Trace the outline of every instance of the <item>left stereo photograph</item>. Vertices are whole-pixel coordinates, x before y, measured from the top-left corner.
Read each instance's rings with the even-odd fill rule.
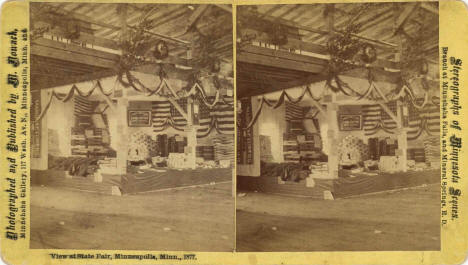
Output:
[[[235,151],[235,125],[233,73],[233,31],[231,5],[112,3],[31,2],[30,9],[31,49],[31,102],[30,106],[31,128],[31,212],[30,248],[43,249],[167,250],[171,251],[233,251],[235,242],[235,187],[233,183]]]

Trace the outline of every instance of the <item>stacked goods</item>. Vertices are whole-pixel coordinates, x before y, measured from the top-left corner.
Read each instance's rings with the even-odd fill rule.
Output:
[[[369,150],[369,158],[372,160],[379,160],[380,157],[379,152],[379,139],[377,138],[369,138],[368,142]]]
[[[92,124],[92,119],[90,115],[88,114],[79,114],[75,113],[75,123],[77,127],[81,128],[85,128],[90,127],[94,124]]]
[[[105,174],[117,174],[119,173],[117,167],[117,162],[115,158],[104,158],[103,160],[99,160],[98,163],[100,171],[100,173]]]
[[[421,163],[426,161],[425,154],[425,149],[423,148],[411,148],[413,149],[408,149],[407,154],[407,156],[409,160],[413,160],[417,163]]]
[[[169,155],[171,153],[178,153],[176,149],[176,146],[175,137],[169,137],[168,140],[168,151]]]
[[[174,136],[175,140],[175,152],[179,153],[183,153],[184,151],[184,147],[187,146],[187,139],[188,138],[184,137],[178,135],[176,135]]]
[[[300,155],[303,159],[307,161],[311,161],[321,156],[321,139],[319,135],[317,134],[312,134],[306,133],[303,135],[298,135],[297,138]]]
[[[214,146],[203,146],[202,156],[204,159],[205,160],[210,160],[210,161],[215,159],[215,157]]]
[[[431,136],[424,139],[424,146],[425,162],[429,164],[431,167],[435,168],[439,168],[440,166],[440,141],[439,137],[437,137]]]
[[[215,155],[214,146],[197,146],[196,149],[196,157],[201,158],[203,158],[203,160],[213,160],[215,159]]]
[[[107,155],[110,151],[109,147],[110,139],[109,133],[105,130],[96,128],[91,128],[85,129],[78,127],[73,127],[72,130],[71,141],[72,151],[72,155],[76,155],[83,156],[87,155],[90,156],[100,156]]]
[[[157,136],[158,156],[165,157],[167,157],[169,153],[168,150],[168,138],[166,134],[160,134],[158,135]]]
[[[198,158],[202,158],[203,160],[203,146],[196,146],[196,157]]]
[[[157,135],[156,140],[154,143],[154,150],[150,153],[152,153],[152,156],[156,156],[167,157],[169,153],[184,153],[185,148],[187,145],[187,138],[179,135],[170,136],[169,138],[167,134],[161,134]]]
[[[283,136],[283,150],[284,162],[289,162],[298,163],[300,160],[299,148],[297,140],[297,135],[293,133],[284,133]]]
[[[181,169],[186,167],[186,155],[183,153],[169,153],[167,161],[167,166],[170,168]]]
[[[328,178],[328,166],[327,162],[317,162],[315,163],[310,165],[309,168],[310,172],[309,177],[314,178]]]
[[[71,154],[74,156],[87,156],[88,152],[86,144],[87,144],[86,138],[84,132],[85,131],[80,129],[82,128],[72,128],[71,131],[72,131],[71,140]]]
[[[234,136],[232,135],[224,135],[218,134],[213,140],[214,144],[214,148],[215,160],[218,161],[225,160],[229,160],[233,166],[234,162]]]
[[[381,155],[382,156],[393,156],[396,154],[396,150],[398,147],[397,141],[394,139],[388,137],[383,139],[375,138],[369,138],[369,146],[368,150],[369,158],[373,160],[379,160]]]

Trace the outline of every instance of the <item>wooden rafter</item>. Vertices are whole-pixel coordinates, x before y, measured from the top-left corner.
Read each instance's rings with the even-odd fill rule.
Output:
[[[393,34],[394,33],[395,34],[403,27],[410,17],[418,7],[419,5],[419,3],[415,2],[413,3],[409,3],[404,5],[403,7],[403,11],[400,11],[398,16],[395,21]]]
[[[110,29],[113,31],[119,31],[121,28],[121,26],[118,26],[108,23],[97,20],[85,15],[76,13],[69,11],[68,12],[69,15],[74,17],[79,20],[96,25],[97,25],[101,27]],[[151,31],[147,30],[149,31],[145,31],[145,33],[164,39],[174,44],[180,45],[184,45],[185,46],[189,44],[189,42],[182,40],[169,36]],[[132,29],[136,29],[135,26],[129,26],[131,25],[127,26]]]
[[[31,54],[46,57],[48,57],[65,61],[69,61],[102,68],[113,68],[119,60],[119,55],[114,54],[92,49],[82,47],[77,45],[64,43],[42,38],[32,41]]]
[[[315,28],[310,26],[306,26],[300,25],[291,21],[279,18],[274,17],[264,14],[257,14],[250,12],[249,14],[252,16],[257,16],[271,22],[276,22],[281,23],[292,28],[293,28],[305,31],[322,35],[327,35],[329,31],[323,29]],[[359,39],[364,42],[373,44],[383,49],[389,49],[394,50],[397,46],[397,45],[387,42],[375,39],[370,38],[360,35],[356,34],[352,34],[352,36]],[[249,11],[244,10],[243,12],[247,15]],[[335,32],[338,34],[343,34],[340,32]]]

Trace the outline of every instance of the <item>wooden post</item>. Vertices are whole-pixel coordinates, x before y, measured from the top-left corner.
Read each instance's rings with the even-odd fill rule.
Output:
[[[339,162],[339,155],[337,146],[339,141],[338,136],[338,119],[337,114],[338,106],[336,102],[336,95],[333,93],[331,93],[331,101],[327,105],[327,111],[328,129],[327,134],[328,142],[327,140],[328,146],[328,178],[333,179],[338,178]]]
[[[339,162],[338,151],[337,147],[338,141],[338,119],[337,114],[338,106],[336,102],[336,94],[331,91],[329,101],[327,105],[327,110],[328,130],[327,134],[328,142],[328,178],[333,179],[338,178]],[[325,7],[328,8],[327,17],[328,39],[332,38],[334,34],[334,4],[330,4]]]
[[[398,134],[397,138],[398,148],[396,151],[396,153],[398,160],[398,170],[401,171],[406,172],[407,170],[407,151],[408,147],[407,140],[407,128],[404,127],[403,119],[402,106],[402,102],[398,99],[397,106],[397,117],[400,122],[398,128]]]
[[[118,135],[118,143],[117,157],[116,161],[119,174],[123,175],[127,174],[127,164],[128,160],[129,142],[127,116],[128,101],[127,94],[127,90],[124,88],[122,91],[122,97],[117,100],[116,112],[118,119],[117,127]],[[121,34],[122,41],[128,37],[126,18],[127,18],[127,7],[125,3],[119,10],[120,13]]]
[[[397,148],[396,153],[398,160],[398,170],[405,172],[407,171],[407,151],[408,147],[407,138],[407,129],[405,126],[403,119],[402,107],[403,107],[401,100],[397,99],[397,123],[398,129],[397,136],[398,150]],[[419,5],[416,3],[408,5],[406,9],[402,13],[398,8],[398,4],[394,2],[394,32],[398,34],[398,53],[395,54],[395,61],[399,63],[401,69],[401,57],[403,50],[403,37],[399,29],[403,27],[407,19],[415,9]]]
[[[186,155],[187,157],[188,167],[195,169],[196,167],[196,157],[197,135],[197,128],[198,127],[193,124],[193,99],[194,98],[190,97],[187,100],[187,130],[186,128],[187,136],[187,151]]]

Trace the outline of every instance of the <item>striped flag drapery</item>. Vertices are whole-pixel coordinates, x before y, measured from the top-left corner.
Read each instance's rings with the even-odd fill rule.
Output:
[[[410,105],[408,110],[409,114],[408,125],[409,128],[408,133],[408,140],[412,140],[416,139],[424,132],[431,136],[440,134],[440,108],[438,105],[430,104],[426,104],[425,108],[419,109],[415,108],[414,106]],[[416,102],[420,104],[422,102]]]
[[[363,129],[366,136],[372,135],[376,133],[380,130],[382,130],[388,133],[392,134],[397,127],[397,125],[393,119],[382,109],[380,105],[375,104],[373,105],[365,105],[362,107],[363,121]],[[387,103],[387,107],[396,115],[396,102]]]
[[[197,132],[197,137],[201,138],[209,135],[214,130],[222,134],[234,134],[234,113],[233,98],[227,98],[225,103],[219,103],[210,109],[207,105],[203,103],[202,99],[197,98],[199,109],[198,115],[199,123],[199,128]],[[187,122],[177,109],[168,101],[152,101],[152,123],[155,132],[161,132],[169,127],[173,127],[174,129],[182,131],[187,124]],[[185,111],[187,107],[187,99],[181,99],[176,101]],[[209,100],[213,100],[213,98],[208,98]]]
[[[296,104],[286,101],[285,104],[285,118],[287,121],[296,120],[300,120],[304,118],[305,114],[305,108]]]
[[[438,105],[428,104],[422,109],[419,109],[410,104],[408,111],[409,115],[407,136],[408,140],[415,140],[424,132],[430,135],[434,135],[439,134],[440,126],[440,114]],[[390,134],[395,134],[397,126],[394,120],[382,109],[380,105],[377,104],[373,105],[366,105],[362,107],[363,119],[363,129],[367,137],[376,133],[380,130],[382,130]],[[396,102],[387,103],[387,107],[396,115]]]
[[[89,100],[85,97],[78,95],[74,97],[74,114],[77,115],[85,115],[83,114],[91,115],[96,107],[98,103],[95,101],[91,101]]]
[[[234,118],[235,120],[234,111],[234,103],[233,98],[229,97],[226,101],[226,103],[217,104],[211,109],[199,99],[199,123],[200,127],[196,134],[199,138],[206,137],[214,128],[218,133],[225,134],[234,134]],[[211,100],[214,98],[208,98]]]

